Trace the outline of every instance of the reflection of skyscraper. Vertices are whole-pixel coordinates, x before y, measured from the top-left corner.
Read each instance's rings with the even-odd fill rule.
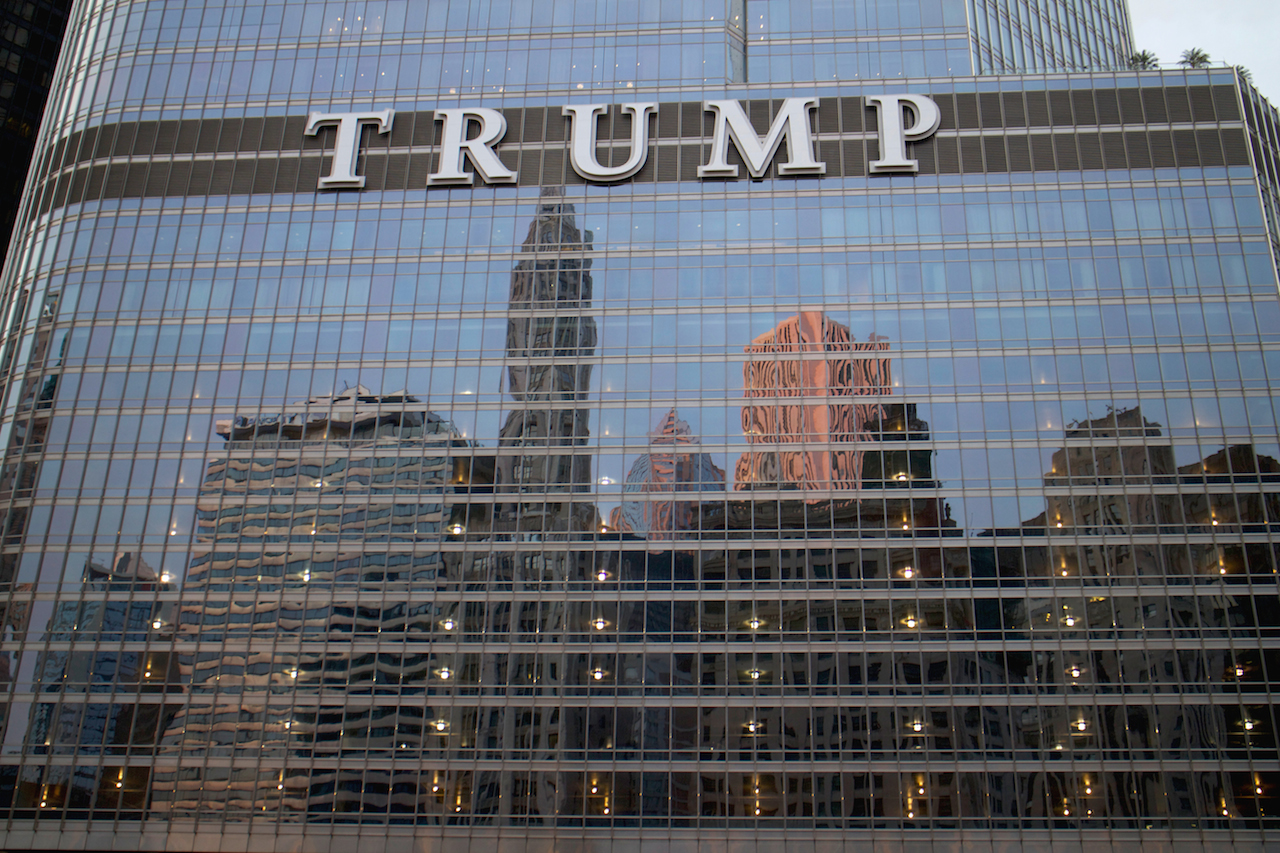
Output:
[[[636,459],[626,479],[623,493],[638,496],[659,496],[678,492],[705,491],[723,488],[725,474],[707,454],[696,452],[697,438],[693,435],[687,422],[678,419],[676,410],[672,409],[654,431],[649,433],[650,450]],[[696,503],[671,499],[651,499],[626,501],[611,513],[608,527],[619,532],[632,533],[650,538],[662,538],[693,529],[697,514]]]
[[[227,449],[208,463],[200,492],[196,551],[184,585],[176,638],[201,650],[180,654],[174,682],[189,686],[189,697],[163,734],[164,744],[189,754],[263,757],[278,761],[289,755],[320,756],[360,725],[377,730],[386,710],[368,706],[343,714],[347,696],[386,692],[422,693],[432,670],[428,645],[440,630],[440,609],[431,592],[452,570],[449,556],[437,546],[458,527],[444,496],[484,479],[484,459],[468,467],[452,449],[465,444],[451,424],[406,394],[377,395],[359,385],[334,396],[315,397],[274,416],[240,416],[217,424]],[[281,764],[274,769],[231,779],[225,769],[212,768],[200,780],[157,773],[153,809],[176,815],[198,810],[275,809],[341,810],[364,807],[366,801],[333,766],[298,769]],[[405,643],[403,654],[373,656],[357,647],[362,637],[394,635]],[[427,728],[420,709],[406,715],[395,736],[420,747]],[[383,587],[399,589],[396,601],[359,598]],[[316,701],[324,686],[336,686],[337,703]],[[302,696],[314,700],[300,711],[292,706]]]
[[[591,455],[565,449],[584,445],[589,434],[587,400],[592,365],[585,360],[594,354],[596,327],[594,319],[583,314],[592,304],[591,260],[581,253],[591,248],[591,233],[578,230],[573,205],[562,201],[560,189],[547,187],[521,249],[528,256],[519,261],[512,272],[507,329],[506,389],[519,407],[510,412],[500,431],[496,484],[501,491],[520,493],[586,491],[591,485]],[[533,532],[593,529],[596,513],[584,505],[524,501],[507,505],[498,518],[499,529]]]
[[[497,494],[492,525],[494,541],[541,543],[598,530],[599,516],[593,501],[572,501],[571,495],[591,491],[593,455],[584,448],[589,435],[587,400],[597,337],[596,322],[590,315],[593,284],[590,269],[591,232],[578,229],[573,205],[564,201],[559,187],[545,187],[521,249],[523,256],[512,271],[508,307],[505,374],[507,390],[515,404],[500,427],[494,481]],[[475,743],[514,749],[540,760],[581,753],[588,739],[588,711],[579,707],[498,710],[459,708],[468,726],[447,742],[454,755]],[[545,769],[517,772],[483,768],[458,787],[454,808],[495,816],[520,815],[534,824],[568,812],[582,795],[580,776],[571,783],[562,773]],[[594,579],[608,560],[585,549],[536,545],[525,551],[517,543],[509,550],[497,550],[470,557],[469,581],[529,584]],[[591,603],[551,599],[496,601],[479,621],[479,629],[497,636],[520,638],[560,638],[594,628],[592,620],[603,618]],[[513,653],[509,657],[489,655],[463,678],[473,681],[519,684],[522,690],[553,693],[605,679],[605,670],[589,654],[570,653],[554,664],[543,664],[536,655]],[[473,542],[483,534],[471,525],[468,538]]]
[[[1145,420],[1139,406],[1075,425],[1066,432],[1065,439],[1075,441],[1055,451],[1045,481],[1048,488],[1046,518],[1052,526],[1101,528],[1156,524],[1158,519],[1157,497],[1148,493],[1129,496],[1093,487],[1120,484],[1131,478],[1147,482],[1172,475],[1175,467],[1173,448],[1169,443],[1120,443],[1121,438],[1160,438],[1160,425]],[[1071,485],[1092,487],[1077,493],[1066,493],[1054,488]],[[1114,445],[1086,443],[1089,439],[1115,439]]]
[[[1248,479],[1280,473],[1280,463],[1245,444],[1229,446],[1193,463],[1177,466],[1173,443],[1163,436],[1162,425],[1146,419],[1138,406],[1068,425],[1063,446],[1054,451],[1044,479],[1046,511],[1022,523],[1024,528],[1046,528],[1075,536],[1134,531],[1140,535],[1194,533],[1261,532],[1280,519],[1280,496],[1267,492],[1216,493],[1204,487],[1218,479],[1233,477]],[[1228,575],[1268,562],[1263,545],[1196,544],[1189,547],[1127,542],[1120,544],[1103,543],[1040,549],[1026,566],[1028,575],[1088,576],[1166,573],[1177,575]]]
[[[856,403],[851,397],[889,393],[889,358],[857,355],[887,351],[888,343],[874,334],[868,342],[855,343],[848,329],[819,311],[805,311],[779,324],[776,328],[754,339],[745,349],[749,357],[744,366],[744,395],[750,400],[742,409],[742,425],[749,444],[761,448],[747,451],[738,460],[735,475],[737,489],[776,488],[849,489],[861,486],[863,447],[856,444],[870,439],[866,424],[881,415],[880,403]]]
[[[105,701],[110,690],[148,694],[177,692],[181,690],[172,653],[158,650],[136,651],[141,642],[173,639],[173,604],[159,600],[158,594],[172,589],[138,553],[117,553],[103,564],[89,558],[83,571],[83,588],[104,597],[56,604],[47,628],[52,646],[41,654],[36,665],[38,689],[52,697],[67,694],[86,693],[87,702],[42,702],[35,705],[27,737],[30,752],[53,756],[107,756],[101,768],[96,761],[77,761],[74,766],[55,767],[37,789],[23,790],[21,795],[33,804],[57,801],[79,809],[145,809],[148,800],[150,773],[146,768],[125,766],[128,753],[151,750],[176,706],[153,702],[132,707]],[[84,636],[95,636],[101,645],[93,650],[73,650]],[[133,601],[105,598],[108,592],[133,592]]]

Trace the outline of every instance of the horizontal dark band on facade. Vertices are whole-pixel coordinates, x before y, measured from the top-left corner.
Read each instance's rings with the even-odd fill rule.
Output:
[[[969,174],[1250,165],[1249,149],[1243,129],[1214,127],[1201,129],[969,136],[939,136],[911,146],[910,155],[920,160],[920,174]],[[123,198],[315,193],[320,177],[329,170],[329,157],[275,156],[258,158],[137,161],[81,166],[46,185],[40,209],[42,214],[65,205],[93,200]],[[360,170],[367,178],[366,190],[427,190],[427,175],[435,168],[435,151],[381,153],[374,145],[362,159]],[[519,172],[518,186],[569,185],[585,183],[569,166],[567,148],[530,148],[499,150],[502,161]],[[698,182],[697,168],[706,162],[709,145],[697,144],[652,146],[647,164],[631,181],[638,182]],[[827,163],[827,177],[867,177],[869,161],[880,156],[876,139],[819,140],[818,159]],[[736,151],[731,149],[728,162],[741,164]],[[748,180],[744,168],[738,180]]]
[[[941,130],[1119,126],[1151,124],[1235,122],[1242,118],[1234,86],[1195,86],[1166,88],[930,94],[941,110]],[[36,174],[47,175],[71,165],[109,157],[209,153],[235,153],[332,149],[332,128],[315,137],[304,137],[306,116],[127,122],[79,130],[56,144]],[[508,127],[506,142],[562,142],[567,140],[567,120],[557,107],[502,108]],[[712,116],[703,111],[701,102],[661,103],[651,125],[651,139],[703,138],[712,134]],[[819,133],[856,133],[876,131],[875,114],[862,97],[822,98],[813,128]],[[364,132],[369,149],[431,146],[437,143],[438,124],[433,111],[398,111],[391,132],[384,137]],[[747,113],[759,132],[764,133],[782,100],[748,100]],[[613,109],[600,127],[600,140],[629,141],[630,122]]]
[[[71,186],[44,186],[40,212],[85,199],[312,191],[319,177],[319,162],[305,164],[286,156],[259,163],[170,163],[130,164],[127,174],[108,174],[101,165],[82,178],[91,162],[114,157],[157,157],[208,154],[297,153],[332,150],[334,129],[327,129],[312,138],[304,135],[306,116],[126,122],[80,130],[56,143],[33,173],[47,177],[77,166]],[[932,94],[941,111],[941,131],[1052,127],[1089,128],[1082,136],[1110,139],[1109,158],[1118,162],[1118,132],[1096,132],[1093,128],[1153,124],[1235,122],[1242,116],[1234,86],[1193,86],[1189,87]],[[948,143],[945,137],[920,145],[923,173],[949,173],[1126,167],[1102,165],[1099,149],[1086,139],[1073,157],[1066,142],[1051,142],[1058,156],[1050,159],[1041,150],[1034,161],[1026,150],[1037,143],[1011,143],[1002,155],[997,141]],[[388,135],[364,131],[371,189],[424,188],[430,153],[400,153],[393,149],[434,147],[440,127],[433,111],[401,111]],[[502,109],[508,125],[505,141],[535,144],[567,142],[567,120],[556,106]],[[712,117],[699,102],[661,103],[651,125],[651,139],[705,139],[712,133]],[[820,134],[875,133],[876,116],[863,97],[822,98],[813,127]],[[1184,149],[1176,161],[1163,154],[1173,145],[1188,149],[1187,134],[1203,131],[1176,130],[1173,142],[1156,137],[1125,160],[1128,167],[1220,164],[1212,152],[1195,161]],[[565,155],[558,146],[537,163],[526,163],[530,152],[507,152],[503,160],[520,168],[522,185],[575,183],[576,173],[563,176]],[[874,141],[869,149],[855,141],[821,143],[820,158],[828,161],[828,175],[865,175],[867,159],[879,156]],[[693,159],[682,155],[674,160],[669,150],[651,161],[635,180],[695,180]],[[631,121],[614,108],[602,122],[600,140],[628,142]],[[764,133],[782,100],[748,100],[747,112],[758,131]],[[1223,139],[1224,164],[1248,163],[1242,140]],[[938,147],[936,158],[928,159],[932,144]],[[139,178],[135,170],[156,171]],[[389,160],[379,172],[378,157]],[[612,156],[625,158],[625,148]]]

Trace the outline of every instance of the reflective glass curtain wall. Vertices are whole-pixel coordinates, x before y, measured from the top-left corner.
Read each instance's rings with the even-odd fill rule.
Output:
[[[1041,71],[1124,67],[1131,52],[1131,38],[1127,5],[1121,0],[1084,0],[1070,4],[1043,3],[1032,0],[969,0],[969,11],[973,40],[974,72],[981,74],[1021,73]]]
[[[833,843],[903,849],[941,839],[1046,851],[1067,840],[1116,850],[1151,841],[1261,849],[1278,833],[1274,687],[1280,665],[1278,596],[1280,309],[1274,248],[1275,112],[1229,70],[966,76],[973,8],[944,4],[289,3],[251,6],[133,2],[77,8],[57,103],[24,204],[19,256],[6,268],[0,615],[0,845],[7,849],[292,849],[353,842],[370,849],[640,849],[640,844],[814,850]],[[761,134],[786,97],[810,97],[823,177],[699,179],[713,129],[703,99],[738,98]],[[626,182],[588,185],[569,167],[561,104],[657,101],[646,166]],[[500,108],[508,127],[498,155],[520,174],[513,184],[428,189],[441,130],[436,107]],[[999,13],[1054,64],[1127,44],[1122,11],[1065,3]],[[879,151],[874,95],[927,93],[940,107],[938,134],[909,146],[919,174],[869,175]],[[357,190],[321,190],[336,132],[304,135],[308,112],[396,109],[389,132],[363,132]],[[599,134],[622,157],[630,131],[614,105]]]

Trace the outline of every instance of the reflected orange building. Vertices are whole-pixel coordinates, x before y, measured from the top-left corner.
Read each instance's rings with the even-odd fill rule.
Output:
[[[736,489],[773,488],[852,489],[861,486],[863,449],[859,444],[871,440],[868,423],[882,419],[883,406],[876,402],[856,403],[852,398],[890,393],[890,359],[871,355],[888,351],[887,339],[874,335],[866,342],[855,342],[849,330],[820,311],[805,311],[786,320],[744,348],[749,357],[744,366],[744,395],[750,400],[742,408],[742,428],[752,449],[741,455],[735,469]]]

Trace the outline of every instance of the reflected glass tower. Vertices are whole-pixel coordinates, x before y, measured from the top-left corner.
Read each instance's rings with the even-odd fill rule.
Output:
[[[13,850],[502,851],[1061,849],[1270,849],[1279,839],[1280,437],[1274,400],[1280,383],[1280,118],[1232,68],[1131,72],[1128,14],[1121,0],[558,2],[120,2],[76,7],[0,290],[0,849]]]

